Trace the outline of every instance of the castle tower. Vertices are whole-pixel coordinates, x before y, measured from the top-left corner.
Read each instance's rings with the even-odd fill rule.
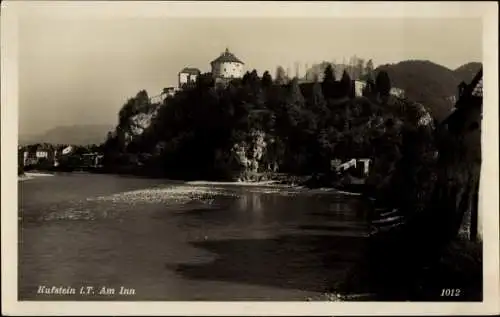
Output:
[[[216,80],[229,80],[235,78],[242,78],[244,73],[244,63],[226,48],[226,50],[220,54],[220,56],[215,59],[210,63],[211,67],[212,74]]]

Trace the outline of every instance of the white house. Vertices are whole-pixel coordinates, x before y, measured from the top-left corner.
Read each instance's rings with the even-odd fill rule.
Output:
[[[193,83],[197,80],[196,79],[200,74],[201,73],[199,69],[196,68],[186,67],[179,72],[178,77],[179,84],[179,88],[181,88],[186,84]]]
[[[355,95],[356,97],[363,96],[363,91],[367,84],[365,81],[357,80],[354,81],[355,87]],[[393,86],[390,90],[390,94],[396,97],[404,98],[405,96],[405,91],[402,89],[394,87]]]
[[[49,152],[46,150],[37,150],[36,153],[36,157],[37,159],[44,158],[48,158]]]
[[[355,96],[358,97],[363,96],[363,91],[367,84],[365,81],[356,80],[354,81],[355,85]]]
[[[352,168],[357,168],[358,163],[363,165],[363,175],[368,176],[370,170],[371,160],[372,159],[366,158],[360,158],[356,159],[352,159],[347,161],[343,163],[340,160],[336,159],[331,161],[331,168],[338,172],[344,172],[349,169]]]
[[[211,67],[211,71],[214,78],[221,80],[226,80],[236,78],[242,78],[244,73],[244,63],[233,54],[227,49],[221,55],[210,63]]]

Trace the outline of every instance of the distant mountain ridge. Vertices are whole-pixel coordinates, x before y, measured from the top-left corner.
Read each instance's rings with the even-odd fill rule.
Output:
[[[482,67],[482,63],[476,62],[470,62],[459,67],[454,70],[454,73],[457,78],[465,80],[467,83],[471,81],[476,74],[478,70]]]
[[[449,98],[458,95],[458,86],[462,81],[469,83],[482,66],[482,63],[472,62],[463,65],[454,70],[452,70],[446,67],[429,61],[419,60],[410,60],[392,64],[381,65],[375,69],[375,74],[383,70],[387,72],[391,80],[391,85],[405,90],[406,97],[413,101],[424,104],[431,112],[437,120],[442,120],[449,114],[453,107],[453,103]]]
[[[42,134],[36,135],[19,135],[19,144],[22,145],[40,143],[63,144],[83,145],[96,144],[100,144],[104,142],[107,136],[107,133],[114,130],[115,126],[111,124],[108,125],[104,124],[90,124],[88,125],[59,126],[49,130]]]
[[[429,109],[434,117],[438,120],[443,120],[452,109],[453,105],[453,97],[458,95],[458,84],[462,81],[469,83],[482,66],[482,63],[476,62],[467,63],[453,70],[446,67],[427,60],[407,60],[396,63],[379,65],[374,71],[374,75],[383,70],[389,74],[392,86],[405,90],[406,97],[413,101],[421,103]],[[321,74],[329,63],[323,62],[314,65],[308,69],[306,73],[308,78],[313,78],[315,74]],[[337,79],[339,79],[342,71],[348,67],[348,65],[342,64],[333,64]]]

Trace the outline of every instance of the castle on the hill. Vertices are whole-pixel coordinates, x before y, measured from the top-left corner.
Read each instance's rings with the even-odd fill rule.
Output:
[[[216,83],[225,83],[233,79],[242,78],[244,73],[244,63],[226,48],[226,50],[210,63],[211,69],[211,73]],[[195,82],[197,77],[202,73],[199,69],[190,67],[185,67],[178,73],[178,87],[181,88],[185,85]]]
[[[211,69],[211,73],[216,84],[221,83],[226,84],[233,79],[243,78],[245,71],[244,69],[245,63],[242,61],[226,48],[227,49],[216,58],[210,62]],[[160,95],[153,97],[152,101],[160,103],[168,96],[172,96],[187,85],[193,84],[201,74],[200,69],[188,66],[183,68],[178,74],[178,86],[165,88]],[[353,90],[351,94],[354,96],[363,96],[363,91],[367,85],[366,81],[354,78],[352,86]],[[392,86],[390,93],[393,95],[400,97],[404,97],[406,91]],[[299,82],[303,85],[312,84],[314,81],[308,75],[306,66],[306,76],[303,78],[299,78]],[[336,72],[343,71],[344,68],[341,70],[336,68]],[[286,72],[286,77],[289,78],[289,71]],[[318,79],[319,81],[322,74],[318,74]]]

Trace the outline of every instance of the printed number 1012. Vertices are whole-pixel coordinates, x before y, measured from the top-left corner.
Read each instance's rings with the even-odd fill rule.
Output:
[[[461,290],[459,289],[442,289],[441,296],[444,297],[455,297],[460,296],[461,292]]]

